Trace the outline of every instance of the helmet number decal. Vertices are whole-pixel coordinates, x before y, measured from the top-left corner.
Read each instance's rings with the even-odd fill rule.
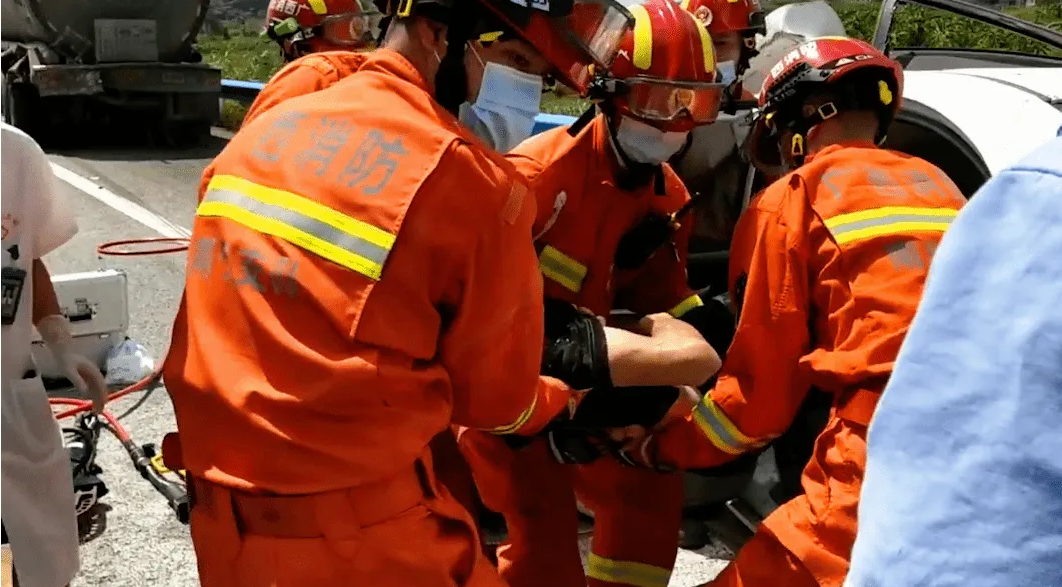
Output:
[[[799,47],[794,49],[787,54],[772,67],[770,74],[772,78],[777,78],[786,69],[803,58],[811,60],[816,60],[820,57],[817,44],[814,40],[803,44]]]
[[[522,7],[533,9],[548,13],[550,10],[550,0],[508,0],[512,3]]]

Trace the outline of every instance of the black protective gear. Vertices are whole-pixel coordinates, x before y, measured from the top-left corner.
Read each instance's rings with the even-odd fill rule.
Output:
[[[678,226],[672,216],[651,212],[643,216],[641,220],[624,234],[618,242],[614,259],[615,267],[620,270],[633,270],[640,267],[671,240]]]
[[[553,426],[544,433],[550,451],[556,461],[562,464],[586,464],[595,461],[609,451],[606,445],[607,439],[598,433],[572,427],[562,422]]]
[[[650,428],[660,422],[679,397],[679,388],[671,386],[635,386],[595,389],[587,393],[577,408],[574,415],[567,425],[588,430],[599,430],[609,428],[617,428],[635,425]]]
[[[607,343],[603,325],[596,316],[581,311],[570,303],[547,298],[545,302],[545,335],[542,361],[541,374],[559,379],[575,389],[580,390],[598,387],[611,387],[611,376],[609,368]]]
[[[736,318],[730,307],[728,294],[723,294],[712,298],[706,298],[702,296],[702,305],[693,308],[682,315],[679,319],[693,326],[723,359],[736,333]]]

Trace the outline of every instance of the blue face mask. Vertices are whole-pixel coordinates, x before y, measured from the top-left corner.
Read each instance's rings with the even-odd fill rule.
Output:
[[[669,132],[663,131],[643,122],[622,116],[616,132],[616,142],[620,150],[631,160],[638,163],[657,165],[667,161],[685,145],[689,132]]]
[[[462,104],[459,108],[459,120],[497,151],[505,153],[530,136],[534,125],[534,119],[538,115],[542,93],[542,78],[498,63],[488,62],[485,66],[479,92],[475,102]]]
[[[728,85],[736,80],[736,62],[733,61],[717,62],[717,69],[720,75],[719,83]]]

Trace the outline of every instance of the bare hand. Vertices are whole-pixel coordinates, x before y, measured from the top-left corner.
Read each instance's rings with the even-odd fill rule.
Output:
[[[93,402],[93,413],[98,414],[102,412],[109,395],[109,389],[99,368],[87,359],[79,355],[70,355],[67,362],[66,373],[67,377],[76,388]]]

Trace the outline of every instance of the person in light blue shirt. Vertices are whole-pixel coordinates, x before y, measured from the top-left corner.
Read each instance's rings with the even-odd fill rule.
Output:
[[[988,181],[958,216],[936,252],[922,301],[869,429],[867,465],[859,511],[859,530],[845,587],[1062,587],[1062,135]]]

